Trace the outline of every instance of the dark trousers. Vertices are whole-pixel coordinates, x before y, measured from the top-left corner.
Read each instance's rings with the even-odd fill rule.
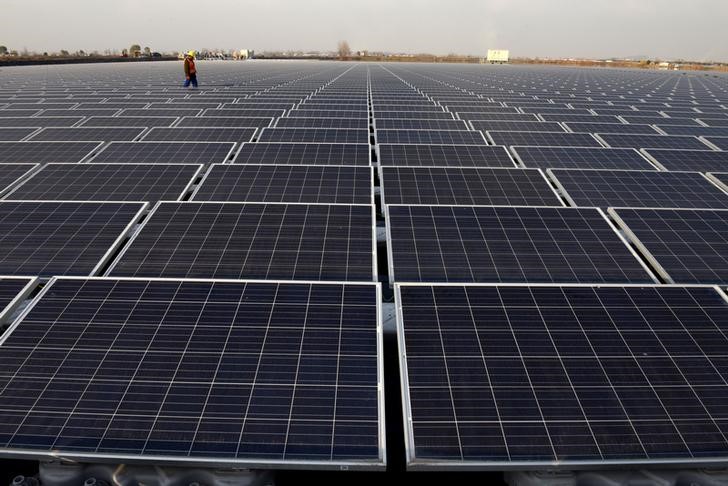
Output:
[[[189,78],[185,79],[184,86],[185,87],[189,87],[191,83],[192,87],[198,87],[198,83],[197,81],[196,74],[190,74]]]

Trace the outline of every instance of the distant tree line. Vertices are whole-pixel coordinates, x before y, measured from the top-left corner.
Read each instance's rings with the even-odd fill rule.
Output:
[[[154,51],[148,46],[143,48],[138,44],[134,44],[128,49],[123,49],[120,54],[119,51],[114,49],[106,49],[102,54],[98,51],[86,51],[82,49],[74,51],[70,51],[66,49],[60,49],[56,52],[32,52],[25,49],[21,51],[11,49],[4,45],[0,45],[0,57],[19,57],[26,58],[49,57],[75,58],[80,57],[129,57],[138,58],[145,57],[149,58],[154,57],[163,57],[163,54]]]

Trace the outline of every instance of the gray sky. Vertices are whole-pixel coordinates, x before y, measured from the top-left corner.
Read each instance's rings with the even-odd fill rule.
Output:
[[[38,51],[119,49],[137,43],[163,52],[194,48],[251,48],[257,50],[334,50],[338,40],[346,39],[354,50],[362,49],[413,52],[482,54],[489,48],[507,48],[516,56],[565,57],[601,57],[645,55],[654,57],[728,61],[728,42],[725,34],[728,17],[728,0],[305,0],[0,0],[0,43],[17,50],[25,48]]]

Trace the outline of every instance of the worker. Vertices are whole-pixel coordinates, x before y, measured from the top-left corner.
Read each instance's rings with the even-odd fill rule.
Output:
[[[189,87],[191,83],[195,89],[198,85],[197,78],[196,74],[197,74],[195,63],[195,51],[191,49],[185,56],[184,62],[184,66],[185,78],[184,87]]]

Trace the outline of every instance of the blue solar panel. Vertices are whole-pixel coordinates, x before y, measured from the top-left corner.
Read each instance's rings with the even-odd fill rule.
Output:
[[[236,164],[257,164],[330,165],[347,165],[366,166],[371,165],[371,153],[369,145],[361,144],[274,143],[267,143],[259,142],[243,144],[232,162]]]
[[[7,195],[5,199],[25,200],[111,201],[143,201],[176,200],[190,192],[190,186],[201,170],[203,166],[192,164],[47,164]]]
[[[615,148],[660,148],[683,149],[707,149],[710,148],[697,137],[689,136],[648,135],[639,134],[596,134],[607,146]]]
[[[0,141],[19,141],[24,139],[39,129],[40,125],[33,125],[31,122],[28,128],[16,127],[5,127],[7,128],[0,127]]]
[[[459,286],[401,285],[396,288],[399,307],[400,368],[403,377],[406,443],[409,468],[440,468],[501,469],[509,467],[603,467],[605,463],[694,465],[695,460],[725,462],[728,446],[722,425],[728,414],[724,356],[728,347],[724,331],[728,309],[726,298],[710,287],[628,286]]]
[[[0,194],[5,194],[21,180],[30,174],[33,170],[37,169],[38,164],[0,164]]]
[[[643,151],[647,156],[665,170],[672,171],[695,171],[702,172],[728,170],[728,152],[705,150],[653,149],[649,149]]]
[[[147,141],[212,142],[225,142],[242,143],[251,141],[256,132],[255,128],[204,127],[187,127],[179,128],[155,127],[145,134],[142,140]]]
[[[68,127],[47,127],[34,135],[28,140],[35,141],[96,141],[100,142],[119,141],[132,141],[138,138],[146,129],[146,127],[80,127],[76,128]]]
[[[401,206],[393,205],[388,207],[388,226],[390,245],[390,282],[513,282],[546,283],[577,282],[589,283],[602,282],[626,282],[645,283],[655,281],[598,209],[467,206]]]
[[[517,158],[525,167],[544,168],[605,169],[646,170],[656,170],[656,167],[651,164],[637,151],[632,149],[591,148],[581,147],[550,147],[514,146],[510,148]]]
[[[0,142],[0,163],[46,163],[50,162],[67,163],[72,163],[79,162],[92,154],[101,147],[102,143],[98,142]]]
[[[205,176],[192,198],[196,201],[278,202],[364,204],[373,204],[373,173],[371,167],[348,166],[275,165],[257,165],[247,164],[227,165],[215,164]]]
[[[504,145],[508,146],[515,145],[548,146],[594,147],[602,147],[601,143],[589,133],[542,132],[523,132],[501,131],[489,131],[486,134],[492,143],[496,145]]]
[[[514,162],[504,147],[499,146],[469,145],[449,145],[443,144],[439,145],[421,144],[378,144],[378,161],[381,166],[428,166],[479,167],[514,167]]]
[[[373,209],[371,205],[281,204],[193,202],[177,203],[163,202],[158,204],[109,271],[112,276],[193,278],[234,278],[331,281],[373,281],[376,275]]]
[[[222,163],[229,159],[234,147],[234,143],[222,142],[145,142],[112,142],[96,155],[90,162],[97,163],[176,163],[199,164]]]
[[[369,129],[339,129],[317,128],[264,128],[259,135],[259,141],[264,142],[296,142],[319,143],[336,143],[369,144]]]
[[[207,463],[229,467],[257,467],[380,468],[384,465],[383,411],[378,284],[344,284],[162,280],[58,279],[49,284],[0,345],[0,452],[21,452],[42,457],[62,457],[80,460],[127,460],[158,464],[162,461],[178,464]]]
[[[728,285],[728,210],[654,209],[616,209],[610,208],[610,212],[641,251],[652,261],[654,266],[667,282],[688,284],[692,283]]]
[[[46,277],[58,275],[71,275],[82,276],[93,275],[100,271],[111,255],[141,216],[146,203],[57,202],[2,201],[0,205],[0,275],[34,275]]]
[[[425,167],[382,167],[380,171],[380,183],[383,196],[383,204],[468,205],[563,206],[563,203],[553,190],[541,171],[536,169],[492,168]]]
[[[433,144],[456,145],[487,145],[486,141],[483,137],[482,133],[478,131],[458,130],[385,130],[377,129],[376,134],[377,143],[382,144]]]
[[[570,170],[548,169],[564,191],[564,197],[574,206],[605,207],[652,207],[675,208],[705,208],[728,209],[728,194],[713,184],[699,173],[683,172],[667,172],[616,170]]]
[[[0,276],[0,323],[4,323],[10,320],[22,301],[28,297],[32,290],[36,287],[37,283],[36,279],[32,277],[16,277]]]

